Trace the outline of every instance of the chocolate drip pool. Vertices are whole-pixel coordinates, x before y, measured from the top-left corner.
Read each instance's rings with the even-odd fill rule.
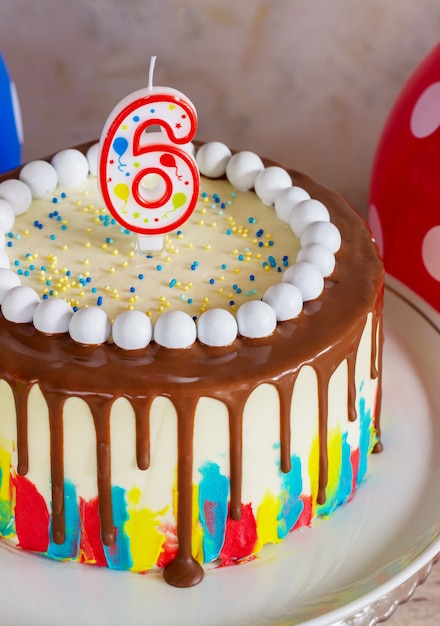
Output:
[[[110,413],[113,402],[120,397],[128,399],[134,410],[136,422],[136,455],[138,467],[147,472],[150,462],[150,409],[152,401],[158,396],[168,397],[176,408],[178,429],[178,555],[166,569],[164,576],[169,583],[178,586],[190,586],[201,581],[204,572],[192,555],[192,488],[194,415],[200,397],[211,397],[222,401],[228,409],[230,436],[230,515],[234,520],[241,516],[242,450],[242,431],[243,409],[252,391],[265,382],[274,385],[280,398],[280,464],[283,472],[290,471],[290,403],[298,374],[304,365],[312,366],[317,375],[319,404],[319,478],[318,503],[325,502],[328,470],[327,447],[327,413],[329,380],[339,365],[346,361],[348,374],[347,418],[356,420],[354,375],[357,350],[368,314],[372,313],[371,377],[381,374],[381,324],[383,270],[365,223],[340,196],[318,185],[298,172],[291,172],[294,184],[302,186],[314,197],[325,203],[342,235],[342,249],[337,255],[337,265],[316,306],[306,307],[297,319],[280,323],[271,337],[258,340],[239,338],[229,347],[211,348],[197,342],[184,351],[162,348],[153,342],[144,350],[126,352],[113,345],[86,346],[75,343],[68,335],[45,336],[29,324],[11,324],[0,315],[0,375],[10,386],[14,394],[17,418],[18,473],[24,476],[28,470],[27,409],[29,390],[37,383],[48,405],[51,440],[52,515],[53,541],[62,544],[64,537],[63,407],[69,397],[81,397],[89,406],[96,430],[99,509],[103,544],[110,545],[115,541],[111,494]],[[376,428],[379,433],[380,392],[376,412]]]

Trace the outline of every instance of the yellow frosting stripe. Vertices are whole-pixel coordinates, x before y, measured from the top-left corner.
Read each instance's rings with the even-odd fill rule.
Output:
[[[258,552],[265,543],[278,543],[282,540],[279,536],[278,529],[278,519],[280,511],[280,504],[278,499],[268,492],[267,491],[262,501],[258,507],[256,515],[257,530],[258,538],[253,552]]]
[[[164,541],[164,536],[159,529],[160,523],[160,518],[166,511],[156,513],[146,508],[139,508],[139,504],[141,492],[138,488],[134,488],[127,493],[127,505],[128,519],[125,525],[125,530],[130,539],[130,549],[132,560],[132,565],[131,569],[134,571],[145,571],[150,569],[155,566],[161,552]]]

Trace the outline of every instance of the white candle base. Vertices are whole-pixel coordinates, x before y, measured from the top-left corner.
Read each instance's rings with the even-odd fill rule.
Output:
[[[136,252],[141,253],[156,251],[160,251],[163,247],[164,239],[164,235],[138,235],[136,242]]]

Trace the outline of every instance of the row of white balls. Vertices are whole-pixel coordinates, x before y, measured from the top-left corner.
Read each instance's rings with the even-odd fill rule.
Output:
[[[32,288],[21,285],[18,276],[9,270],[9,261],[4,250],[0,250],[0,302],[5,318],[16,323],[32,322],[39,331],[50,334],[69,332],[72,338],[79,343],[95,345],[105,342],[112,336],[114,342],[123,349],[131,350],[143,348],[153,339],[166,348],[184,348],[190,346],[196,339],[212,347],[231,344],[239,334],[245,337],[259,338],[271,335],[278,322],[294,318],[301,312],[304,302],[319,297],[324,287],[324,278],[332,273],[335,265],[334,255],[342,244],[339,232],[331,222],[327,208],[303,189],[294,185],[287,171],[277,166],[265,167],[258,155],[245,151],[232,155],[228,147],[220,142],[211,142],[201,146],[195,155],[201,174],[213,178],[226,175],[233,186],[243,191],[253,188],[263,203],[274,206],[277,216],[288,223],[300,239],[301,247],[296,262],[285,271],[282,281],[269,287],[261,300],[248,301],[239,308],[235,318],[228,310],[212,309],[202,313],[196,324],[190,315],[182,311],[172,311],[162,314],[153,327],[148,316],[140,311],[127,311],[120,314],[112,325],[103,308],[92,306],[74,312],[66,301],[55,298],[41,300]],[[85,182],[89,172],[96,176],[98,144],[94,144],[85,155],[74,149],[64,150],[56,154],[51,163],[34,160],[22,168],[19,180],[10,179],[0,184],[0,248],[4,248],[4,233],[11,231],[15,217],[28,210],[32,198],[50,197],[58,184],[68,188],[78,186]]]
[[[145,348],[153,338],[156,343],[167,348],[186,348],[193,344],[197,339],[204,344],[217,347],[231,344],[238,335],[251,338],[261,338],[272,334],[279,320],[284,319],[287,310],[289,317],[295,317],[302,309],[303,297],[298,287],[288,282],[280,283],[269,288],[262,300],[247,301],[239,307],[236,316],[222,308],[209,309],[202,314],[196,323],[189,314],[180,310],[173,310],[162,314],[153,326],[149,317],[141,311],[129,310],[120,313],[112,324],[107,314],[102,308],[95,306],[86,307],[74,312],[68,302],[60,298],[41,299],[35,290],[20,283],[19,277],[11,270],[0,268],[0,303],[4,318],[13,323],[33,323],[36,329],[43,333],[51,335],[69,332],[72,339],[80,344],[95,345],[107,342],[111,336],[114,343],[122,349],[131,350]]]

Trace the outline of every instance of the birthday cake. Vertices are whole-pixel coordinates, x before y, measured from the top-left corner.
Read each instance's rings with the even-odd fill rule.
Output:
[[[234,564],[254,557],[265,544],[279,542],[318,516],[327,516],[352,497],[366,473],[369,453],[380,448],[380,421],[383,271],[373,239],[362,218],[338,195],[296,171],[288,171],[249,152],[233,153],[219,142],[184,147],[202,175],[191,215],[164,234],[161,247],[142,230],[138,236],[103,202],[103,181],[97,182],[100,164],[124,169],[131,160],[115,140],[106,152],[96,144],[59,152],[50,160],[34,161],[0,179],[0,224],[4,246],[0,256],[0,535],[20,548],[53,558],[145,573],[163,568],[168,583],[183,587],[197,584],[203,576],[202,563]],[[170,149],[165,166],[179,174],[181,156]],[[131,220],[122,178],[117,192]],[[152,181],[144,175],[145,199],[147,203]]]

